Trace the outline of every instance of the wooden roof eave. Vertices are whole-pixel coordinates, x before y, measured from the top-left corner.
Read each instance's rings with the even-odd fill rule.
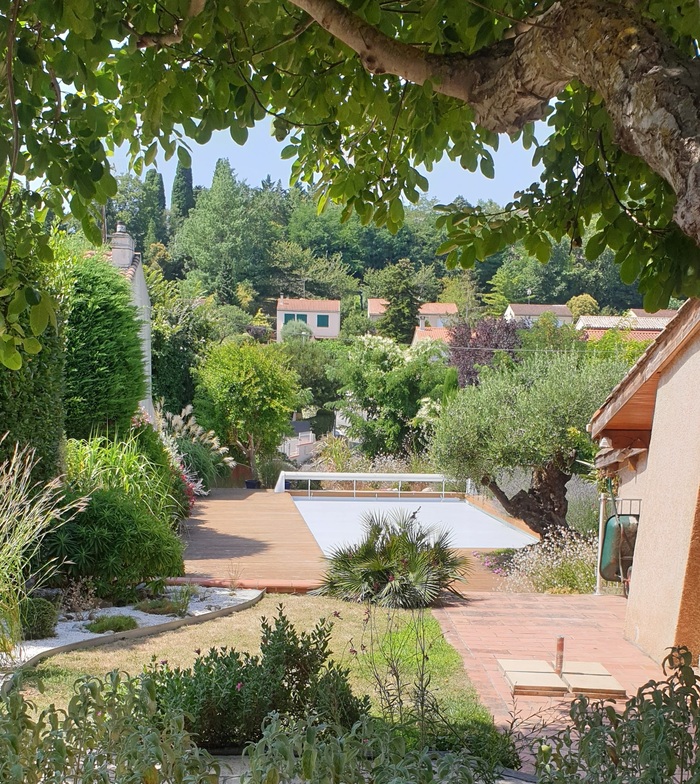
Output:
[[[593,415],[588,427],[592,437],[598,440],[613,430],[634,430],[645,432],[651,431],[657,387],[662,372],[695,334],[700,332],[700,299],[690,299],[685,302],[676,316],[656,340],[646,350],[624,378],[615,388],[604,403]]]

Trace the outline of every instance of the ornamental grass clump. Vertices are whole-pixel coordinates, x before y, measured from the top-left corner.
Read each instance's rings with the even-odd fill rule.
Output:
[[[540,542],[513,552],[506,569],[504,587],[507,591],[523,593],[544,593],[579,594],[592,593],[596,588],[597,538],[593,535],[584,536],[573,531],[562,530],[545,538]]]
[[[22,604],[27,595],[26,586],[31,582],[35,584],[49,577],[56,564],[49,560],[37,561],[37,556],[44,538],[50,529],[58,529],[83,508],[86,499],[80,498],[67,499],[64,490],[57,480],[44,484],[37,483],[32,479],[36,461],[34,449],[16,446],[11,456],[0,464],[0,658],[10,656],[22,635]]]
[[[445,590],[459,596],[455,583],[464,581],[469,572],[469,560],[451,548],[448,532],[423,527],[417,520],[418,511],[393,510],[388,513],[370,512],[363,516],[364,536],[358,544],[339,547],[328,557],[328,567],[321,586],[315,593],[356,602],[369,602],[392,608],[415,608],[432,606]]]

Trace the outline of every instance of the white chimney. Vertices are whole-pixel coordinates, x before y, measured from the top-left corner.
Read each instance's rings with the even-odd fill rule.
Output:
[[[130,234],[126,231],[126,227],[122,222],[118,222],[115,233],[110,237],[110,244],[112,251],[112,263],[119,268],[127,268],[131,265],[134,254],[134,241]]]

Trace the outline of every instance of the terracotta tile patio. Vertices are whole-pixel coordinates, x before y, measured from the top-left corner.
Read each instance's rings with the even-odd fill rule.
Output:
[[[470,593],[466,601],[455,600],[433,611],[447,639],[462,655],[466,673],[477,690],[482,701],[492,712],[497,724],[506,727],[509,723],[514,704],[509,688],[496,660],[501,658],[554,660],[557,636],[565,636],[565,658],[572,661],[601,662],[631,695],[651,678],[663,678],[662,668],[622,636],[626,600],[620,596],[513,594],[512,593]],[[555,710],[561,703],[556,699],[540,697],[518,697],[516,710],[523,718],[539,712]],[[566,700],[563,707],[568,708],[570,700]]]

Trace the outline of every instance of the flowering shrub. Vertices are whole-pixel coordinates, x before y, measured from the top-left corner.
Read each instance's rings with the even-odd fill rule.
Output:
[[[591,593],[595,590],[597,554],[598,546],[596,537],[591,535],[583,536],[571,531],[564,530],[533,545],[515,551],[505,569],[504,590],[516,592],[557,593]]]
[[[153,680],[159,710],[165,715],[185,715],[185,729],[191,733],[198,744],[208,749],[240,747],[261,737],[263,719],[273,710],[290,718],[301,718],[314,713],[335,724],[349,728],[369,710],[368,700],[354,697],[348,683],[348,672],[329,659],[329,642],[332,624],[321,620],[311,632],[298,634],[285,616],[281,606],[272,624],[263,618],[260,656],[255,656],[226,648],[212,649],[203,656],[200,650],[193,666],[187,669],[171,668],[166,659],[147,667],[148,678]]]

